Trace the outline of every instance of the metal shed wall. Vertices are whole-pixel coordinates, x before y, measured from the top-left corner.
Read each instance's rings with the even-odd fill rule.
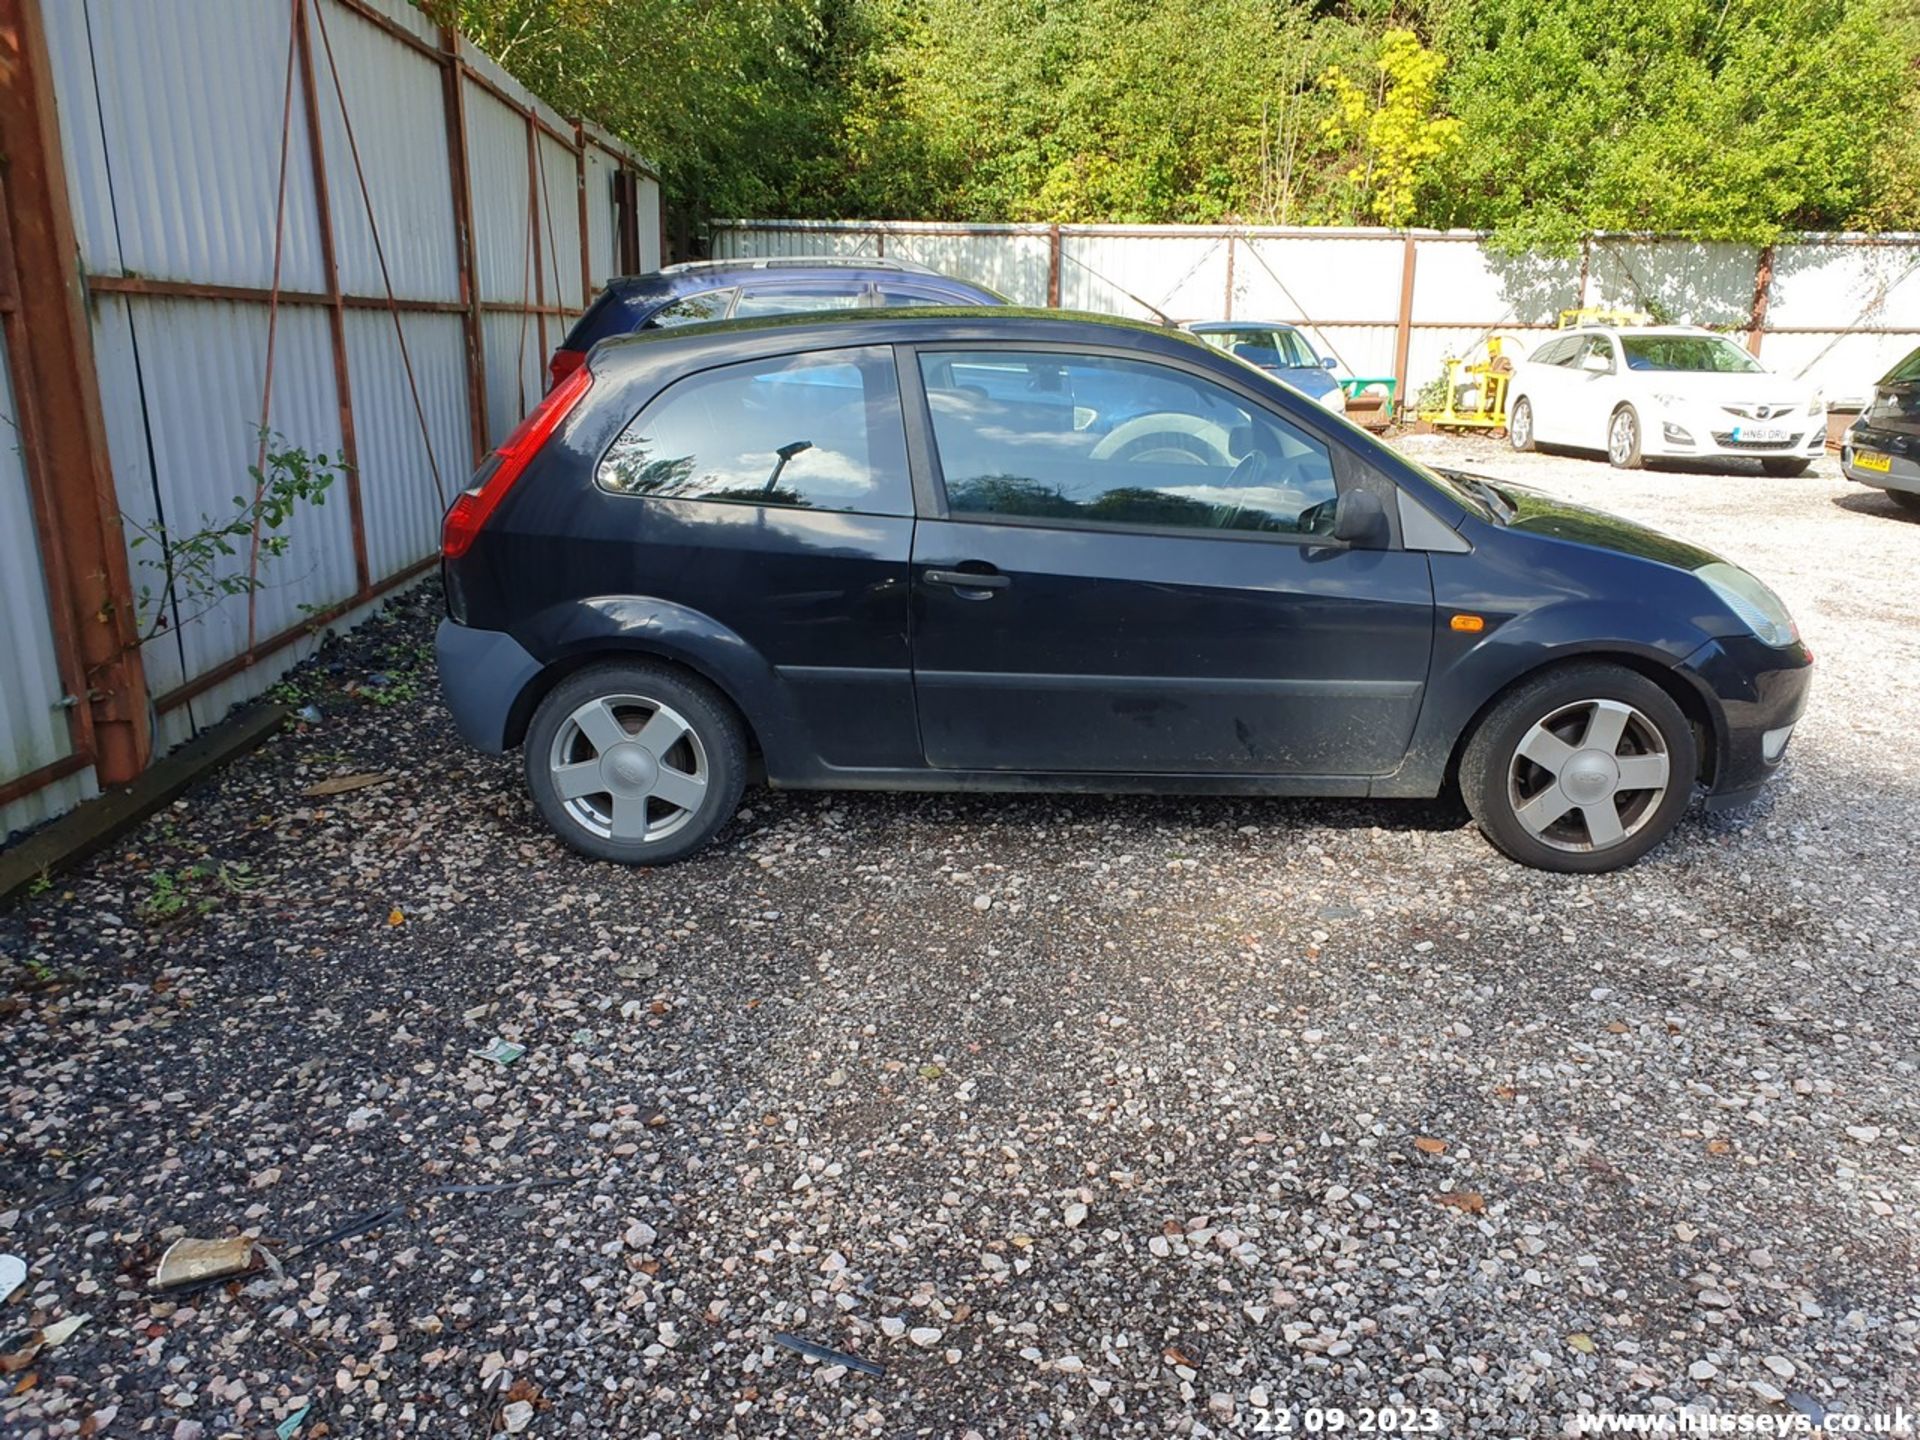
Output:
[[[261,570],[262,589],[202,606],[169,589],[156,544],[129,547],[134,606],[144,585],[165,627],[141,646],[157,754],[261,691],[318,643],[318,628],[354,620],[384,592],[432,566],[442,510],[476,465],[476,446],[498,442],[544,389],[546,355],[610,275],[658,262],[658,180],[637,156],[540,102],[493,62],[402,0],[15,0],[36,14],[45,45],[112,484],[129,531],[197,528],[205,517],[228,517],[251,486],[261,420],[288,445],[350,462],[322,504],[295,515],[288,554]],[[0,465],[0,511],[8,554],[9,672],[29,681],[0,704],[0,836],[75,803],[93,782],[91,772],[64,775],[25,799],[3,788],[62,756],[43,713],[52,629],[31,526],[10,523],[32,495]],[[263,410],[272,324],[272,399]]]

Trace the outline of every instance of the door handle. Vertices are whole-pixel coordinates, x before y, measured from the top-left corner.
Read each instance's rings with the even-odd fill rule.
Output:
[[[929,569],[922,573],[927,584],[951,586],[964,595],[967,591],[988,592],[1007,588],[1011,582],[1007,575],[996,573],[980,573],[942,569]]]

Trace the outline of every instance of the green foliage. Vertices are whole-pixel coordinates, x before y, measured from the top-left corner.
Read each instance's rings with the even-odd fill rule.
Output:
[[[704,218],[729,215],[1079,221],[1417,224],[1490,228],[1509,245],[1564,249],[1589,230],[1652,230],[1702,238],[1767,241],[1786,229],[1920,227],[1920,28],[1910,0],[1202,0],[420,0],[435,17],[456,24],[546,98],[610,127],[659,163],[681,250]]]
[[[225,898],[244,895],[250,887],[250,867],[243,862],[230,864],[205,861],[182,867],[178,870],[156,869],[147,875],[147,893],[139,903],[139,914],[148,921],[156,923],[191,917],[205,916],[218,908]]]
[[[324,504],[327,491],[346,466],[344,455],[327,458],[293,446],[275,432],[263,431],[265,466],[248,466],[254,493],[233,496],[233,511],[221,517],[203,515],[198,529],[178,531],[156,521],[150,526],[123,516],[130,531],[129,547],[141,578],[137,599],[139,632],[143,642],[165,631],[176,616],[184,625],[232,596],[252,593],[266,584],[259,571],[286,554],[292,540],[288,525],[301,506]],[[259,567],[239,562],[251,552],[256,529],[259,537]]]
[[[1445,64],[1444,57],[1422,45],[1411,31],[1390,28],[1382,37],[1374,67],[1380,75],[1377,90],[1361,86],[1336,65],[1325,71],[1318,82],[1336,98],[1336,111],[1322,125],[1322,135],[1334,146],[1352,145],[1358,152],[1344,177],[1354,191],[1354,205],[1380,224],[1401,228],[1410,223],[1415,213],[1416,190],[1459,139],[1460,121],[1436,115],[1438,81]]]

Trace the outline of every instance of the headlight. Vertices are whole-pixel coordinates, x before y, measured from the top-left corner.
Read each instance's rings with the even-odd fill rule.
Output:
[[[1790,646],[1798,637],[1797,628],[1783,603],[1768,587],[1743,569],[1723,562],[1714,562],[1701,567],[1694,572],[1762,642],[1778,647]]]
[[[1806,411],[1807,416],[1817,416],[1825,413],[1827,407],[1823,395],[1817,392],[1810,398]]]

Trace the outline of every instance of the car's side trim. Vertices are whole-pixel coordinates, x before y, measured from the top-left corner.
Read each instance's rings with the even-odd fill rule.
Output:
[[[1285,797],[1368,797],[1376,780],[1368,776],[1192,773],[1035,772],[920,769],[839,768],[821,765],[803,773],[769,777],[768,784],[775,789],[1023,793],[1226,795]]]
[[[1016,683],[1023,690],[1137,690],[1148,689],[1187,690],[1195,688],[1254,691],[1271,694],[1329,699],[1366,698],[1389,700],[1414,700],[1424,688],[1422,681],[1251,677],[1130,675],[994,671],[990,672],[919,670],[914,673],[917,684],[924,687],[950,686],[971,688]]]

